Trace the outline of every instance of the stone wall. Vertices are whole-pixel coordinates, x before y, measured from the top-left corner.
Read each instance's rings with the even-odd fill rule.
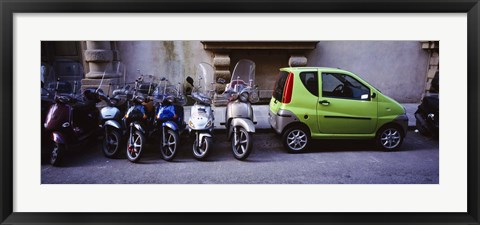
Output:
[[[204,50],[200,41],[118,41],[116,44],[123,62],[126,66],[127,76],[127,82],[133,82],[139,75],[138,70],[142,73],[161,77],[165,77],[173,83],[184,82],[186,76],[195,76],[195,68],[198,63],[203,62],[213,64],[213,58],[212,54]]]
[[[428,52],[422,49],[422,43],[418,41],[320,41],[317,45],[316,49],[310,52],[308,56],[308,66],[320,66],[341,68],[352,72],[358,75],[387,95],[402,103],[419,103],[425,89],[426,73],[429,61],[429,56]]]
[[[115,61],[120,60],[126,67],[126,82],[132,82],[142,73],[167,78],[173,83],[184,83],[186,76],[194,76],[196,65],[201,62],[206,62],[217,67],[216,76],[224,75],[228,77],[239,59],[246,58],[253,60],[256,64],[256,82],[259,86],[261,96],[270,96],[277,77],[279,68],[297,64],[312,66],[338,67],[354,72],[376,87],[384,93],[402,103],[418,103],[425,92],[430,55],[427,50],[422,49],[422,42],[416,41],[319,41],[314,49],[302,47],[301,51],[293,49],[278,49],[279,42],[274,44],[265,49],[259,49],[248,46],[237,46],[230,43],[231,49],[226,50],[219,47],[209,49],[203,42],[195,41],[112,41],[110,47],[103,43],[105,49],[112,52],[113,56],[107,59],[113,61],[109,66],[115,67]],[[86,70],[87,78],[91,78],[92,73],[91,69]],[[86,54],[88,60],[97,59],[90,56],[92,50]],[[212,43],[221,46],[222,42]],[[124,75],[116,73],[122,77]]]

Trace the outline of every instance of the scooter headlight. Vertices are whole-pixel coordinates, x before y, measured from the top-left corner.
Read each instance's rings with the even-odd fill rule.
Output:
[[[244,92],[240,94],[239,97],[240,101],[245,102],[249,101],[248,100],[249,95],[248,92]]]
[[[229,101],[233,101],[237,99],[238,98],[238,94],[234,93],[230,95],[229,100]]]

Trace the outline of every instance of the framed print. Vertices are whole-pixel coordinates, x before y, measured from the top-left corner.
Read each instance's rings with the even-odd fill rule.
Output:
[[[304,2],[282,1],[148,1],[144,2],[124,1],[2,1],[1,112],[1,224],[46,224],[61,223],[110,224],[114,223],[189,224],[304,224],[308,223],[331,224],[479,224],[478,149],[478,40],[479,0],[459,1],[312,1]],[[41,82],[42,102],[38,101],[38,78]]]

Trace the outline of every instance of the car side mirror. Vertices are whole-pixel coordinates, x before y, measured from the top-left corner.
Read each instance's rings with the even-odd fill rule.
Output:
[[[376,93],[372,93],[371,98],[375,98],[376,97]]]

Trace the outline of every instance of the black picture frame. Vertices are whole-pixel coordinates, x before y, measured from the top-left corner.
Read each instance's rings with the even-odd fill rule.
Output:
[[[169,0],[140,1],[128,0],[111,1],[107,0],[68,1],[46,0],[0,0],[1,14],[1,55],[0,66],[2,73],[0,77],[1,89],[1,130],[0,139],[1,147],[0,185],[1,189],[0,198],[1,205],[0,220],[4,224],[114,224],[118,223],[127,224],[233,224],[305,224],[309,223],[342,224],[479,224],[479,162],[478,139],[479,87],[479,18],[480,6],[478,0],[411,0],[407,1],[389,0],[380,1],[372,0],[307,0],[298,2],[291,0],[263,0],[249,1],[233,0],[229,1],[215,0],[183,0],[179,1]],[[100,13],[118,13],[133,12],[144,13],[173,12],[196,13],[206,12],[213,13],[276,13],[280,12],[295,13],[323,12],[336,13],[467,13],[468,33],[468,134],[468,159],[467,163],[468,175],[468,213],[21,213],[13,212],[13,164],[12,160],[13,150],[13,87],[13,13],[81,13],[79,12]]]

